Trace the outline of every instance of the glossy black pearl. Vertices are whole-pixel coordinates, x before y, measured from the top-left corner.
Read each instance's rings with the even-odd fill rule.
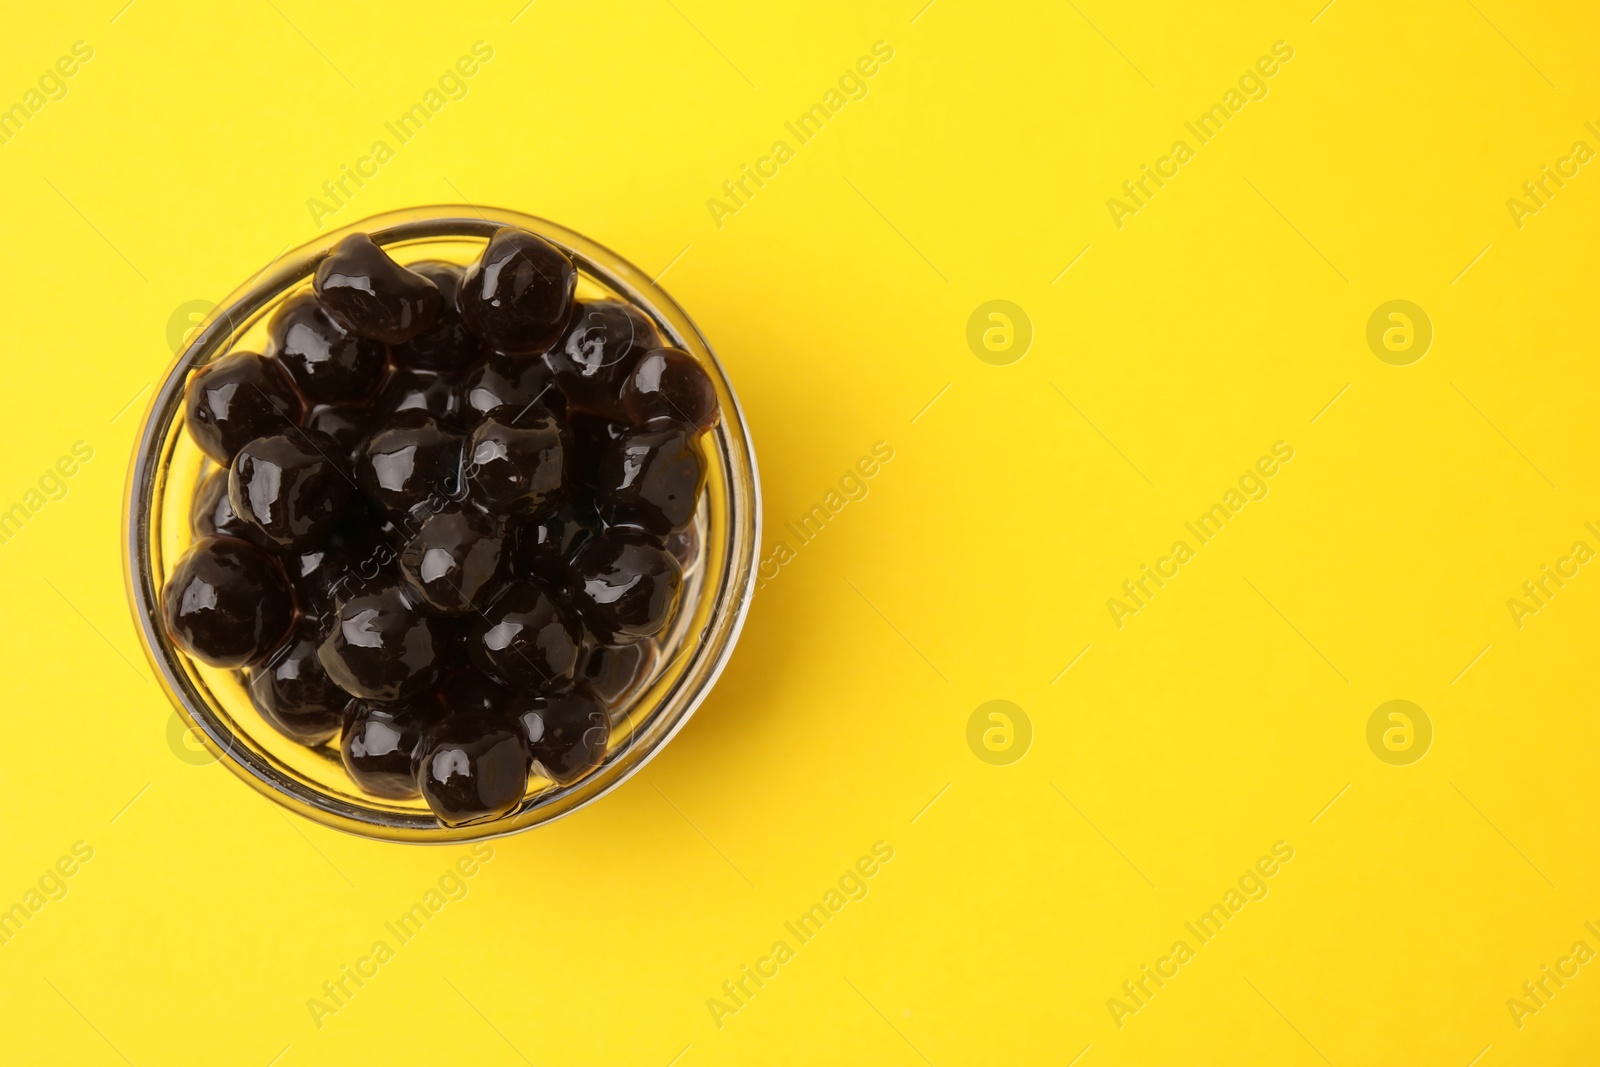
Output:
[[[572,602],[586,627],[606,643],[619,636],[648,637],[662,630],[676,607],[682,586],[682,572],[676,560],[661,548],[621,531],[609,531],[588,544],[575,558],[569,589]]]
[[[309,431],[326,435],[336,441],[347,456],[366,436],[371,415],[366,407],[350,404],[318,404],[307,412],[302,423],[303,428]]]
[[[353,699],[346,708],[340,747],[342,760],[348,774],[362,791],[375,796],[392,799],[407,799],[418,795],[414,769],[415,755],[424,731],[442,717],[442,711],[431,694],[412,702],[386,706]]]
[[[565,454],[562,436],[554,419],[525,420],[514,427],[493,418],[487,418],[476,426],[468,437],[464,449],[464,469],[469,500],[491,511],[502,514],[534,508],[560,491],[564,484]]]
[[[698,561],[700,547],[700,534],[697,526],[691,524],[667,536],[663,547],[678,561],[681,569],[687,574]]]
[[[611,445],[634,430],[627,424],[576,411],[568,416],[568,432],[572,442],[568,464],[568,479],[577,485],[592,489],[596,485],[599,461]]]
[[[556,387],[550,370],[542,361],[493,356],[466,377],[461,388],[464,407],[470,415],[480,418],[494,413],[504,421],[518,424],[546,416],[564,407],[565,401]]]
[[[453,714],[483,718],[504,716],[513,698],[513,690],[473,667],[466,667],[455,672],[439,687],[438,694],[446,710]]]
[[[399,265],[366,235],[358,233],[345,237],[319,265],[314,278],[315,296],[340,325],[359,336],[393,345],[407,341],[432,327],[438,319],[441,305],[440,292],[432,281]]]
[[[278,361],[304,397],[313,403],[355,402],[371,396],[382,380],[386,370],[387,355],[382,343],[353,335],[333,320],[309,291],[288,299],[274,314],[269,325],[269,355]]]
[[[472,508],[452,509],[426,515],[400,552],[400,566],[409,583],[429,606],[444,614],[462,614],[486,602],[500,571],[505,541],[505,521]]]
[[[400,366],[390,375],[371,405],[373,424],[381,427],[394,416],[403,412],[414,411],[431,417],[443,427],[452,431],[462,430],[473,414],[466,410],[463,403],[464,383],[461,376]]]
[[[580,684],[587,686],[609,707],[620,710],[624,703],[648,678],[659,662],[660,654],[655,641],[640,640],[611,645],[590,642],[583,656],[578,674]]]
[[[286,637],[293,619],[294,601],[286,577],[276,561],[267,552],[243,540],[214,536],[201,538],[176,563],[163,589],[163,609],[165,624],[175,644],[194,657],[215,667],[242,667],[265,659]]]
[[[661,347],[659,332],[647,317],[632,305],[615,300],[581,301],[559,343],[544,356],[572,410],[582,411],[616,420],[626,419],[621,400],[622,387],[645,352]]]
[[[473,665],[506,684],[517,687],[564,688],[572,681],[581,648],[581,631],[575,621],[540,585],[526,581],[513,581],[472,624],[466,639],[467,656]]]
[[[472,716],[451,716],[430,727],[423,736],[416,755],[416,780],[423,797],[442,825],[455,827],[498,818],[514,810],[525,795],[532,757],[520,727],[503,721]]]
[[[234,352],[200,368],[191,375],[185,386],[185,424],[192,438],[207,455],[221,464],[227,465],[242,446],[259,436],[281,432],[299,423],[303,407],[279,364],[252,352]]]
[[[571,315],[577,277],[576,269],[567,255],[550,242],[527,231],[507,227],[496,230],[480,256],[465,272],[458,297],[458,307],[469,328],[493,349],[510,354],[538,354],[549,348],[560,336]]]
[[[564,588],[573,558],[580,549],[600,531],[601,523],[589,505],[581,500],[570,499],[551,504],[527,519],[516,523],[514,528],[512,570],[520,576],[537,578],[553,588]]]
[[[621,408],[631,423],[638,425],[660,421],[676,422],[698,432],[708,430],[718,421],[719,407],[715,386],[705,369],[688,352],[667,348],[648,352],[640,358],[621,387]]]
[[[229,470],[223,468],[214,470],[202,479],[191,506],[191,530],[196,538],[215,534],[243,539],[263,547],[272,544],[257,527],[239,518],[233,510],[228,496]]]
[[[572,784],[597,768],[604,759],[610,736],[610,716],[604,703],[585,687],[578,687],[567,692],[553,695],[522,693],[513,698],[509,710],[526,738],[533,758],[550,778],[562,786]]]
[[[290,551],[279,554],[279,560],[286,573],[302,616],[301,623],[313,622],[322,634],[331,625],[337,598],[347,585],[351,580],[349,561],[342,548],[326,543],[300,552]]]
[[[248,443],[235,457],[229,473],[229,499],[235,513],[280,546],[301,548],[317,544],[333,529],[353,488],[351,476],[343,467],[343,451],[332,438],[296,429],[289,433],[259,438]]]
[[[464,268],[440,261],[428,261],[411,265],[411,270],[433,282],[441,293],[441,308],[438,320],[432,328],[393,348],[393,358],[396,366],[448,372],[460,372],[481,361],[487,353],[481,341],[466,326],[457,309],[457,299]]]
[[[610,524],[638,527],[655,535],[665,535],[692,522],[707,475],[705,460],[691,433],[676,427],[662,430],[648,429],[626,435],[608,446],[598,462],[594,484],[600,515]]]
[[[320,745],[330,739],[341,727],[343,711],[350,697],[329,678],[318,657],[318,630],[314,620],[306,619],[298,623],[286,644],[262,666],[250,671],[248,687],[253,703],[264,719],[288,737],[308,746]]]
[[[319,649],[319,658],[331,678],[350,695],[373,701],[394,702],[428,688],[436,679],[447,652],[447,642],[439,621],[428,615],[401,585],[386,585],[339,601],[331,631]]]
[[[394,418],[391,425],[373,435],[356,458],[355,470],[357,482],[363,494],[392,518],[401,518],[418,504],[447,497],[460,488],[462,438],[441,428],[435,420],[421,413],[412,413]]]

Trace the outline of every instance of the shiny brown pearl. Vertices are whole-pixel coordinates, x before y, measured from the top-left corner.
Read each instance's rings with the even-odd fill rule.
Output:
[[[521,728],[497,719],[452,715],[429,728],[423,735],[416,754],[416,782],[425,800],[443,826],[456,827],[500,818],[515,809],[525,795],[532,758]]]
[[[644,354],[662,344],[659,333],[649,319],[633,305],[613,300],[579,302],[570,324],[560,340],[544,357],[571,409],[619,421],[627,418],[622,405],[623,386]]]
[[[287,636],[294,614],[294,599],[282,569],[266,551],[240,539],[212,536],[199,539],[176,563],[163,589],[163,614],[167,629],[176,644],[195,658],[216,667],[242,667],[265,659]]]
[[[472,508],[453,508],[426,516],[400,552],[400,568],[415,591],[434,609],[444,614],[461,614],[486,604],[500,574],[505,538],[505,521]]]
[[[432,418],[419,412],[409,412],[394,418],[388,426],[374,434],[356,457],[355,468],[357,482],[363,494],[393,519],[403,518],[414,506],[432,501],[434,506],[460,488],[462,438],[445,430]]]
[[[577,676],[580,683],[587,686],[611,708],[620,710],[628,698],[639,688],[655,669],[660,659],[656,641],[640,640],[613,645],[591,642],[586,649]]]
[[[676,609],[682,585],[682,572],[677,560],[660,548],[624,531],[607,531],[578,552],[569,582],[569,595],[585,626],[603,641],[652,636],[663,628]]]
[[[561,785],[573,784],[600,766],[605,757],[610,736],[610,716],[606,706],[589,688],[581,686],[560,694],[519,693],[512,699],[509,710],[527,739],[533,758],[550,778]]]
[[[610,524],[636,527],[660,537],[687,526],[693,519],[707,476],[706,462],[690,431],[677,427],[665,429],[647,429],[628,434],[608,446],[599,459],[593,484],[601,516]]]
[[[340,747],[342,761],[349,776],[364,793],[389,799],[407,799],[418,795],[414,771],[414,758],[424,731],[443,717],[443,710],[431,693],[416,700],[396,705],[376,704],[358,700],[351,700],[346,709]]]
[[[301,430],[251,440],[235,457],[229,473],[229,501],[235,513],[280,546],[302,548],[319,544],[337,522],[355,485],[345,466],[343,451],[332,438]]]
[[[330,677],[349,694],[372,701],[393,702],[408,698],[433,685],[448,654],[446,636],[438,620],[427,614],[402,585],[389,585],[339,601],[331,631],[319,649],[319,656]]]
[[[434,282],[399,265],[366,234],[356,233],[344,238],[318,266],[314,278],[314,291],[319,302],[342,327],[362,337],[393,345],[404,342],[435,326],[442,302]]]
[[[268,352],[284,369],[304,397],[313,403],[353,402],[369,398],[378,387],[386,371],[387,354],[382,343],[353,335],[333,320],[309,291],[290,298],[274,313],[268,328],[270,342]]]
[[[539,586],[529,581],[511,582],[497,599],[474,620],[466,638],[467,656],[475,666],[510,686],[564,689],[571,681],[579,659],[581,632],[577,624],[563,608]]]
[[[498,514],[530,511],[559,492],[563,487],[565,475],[565,452],[561,434],[554,419],[527,420],[515,427],[491,417],[478,424],[467,438],[463,458],[468,500]]]
[[[302,744],[314,746],[324,743],[338,732],[349,696],[329,678],[317,655],[319,633],[314,619],[304,619],[295,629],[288,642],[265,664],[249,672],[249,690],[253,703],[264,719],[288,737]]]
[[[543,238],[519,229],[504,227],[494,233],[478,259],[466,269],[458,297],[459,310],[468,327],[489,346],[499,352],[521,355],[540,354],[557,341],[571,316],[578,271],[564,252]]]
[[[234,352],[196,370],[186,382],[184,406],[186,428],[197,445],[210,457],[225,466],[247,442],[261,436],[282,432],[300,421],[303,406],[279,364],[253,352]]]

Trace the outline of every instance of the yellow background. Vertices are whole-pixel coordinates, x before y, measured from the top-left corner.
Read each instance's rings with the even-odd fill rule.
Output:
[[[1481,0],[994,5],[963,0],[768,5],[672,0],[329,5],[110,0],[12,9],[0,47],[0,103],[19,99],[79,39],[95,54],[0,152],[6,391],[0,507],[10,507],[80,439],[95,455],[0,553],[7,730],[0,756],[0,905],[10,906],[79,840],[95,854],[0,952],[6,1063],[984,1064],[1585,1064],[1600,1060],[1600,965],[1592,962],[1519,1028],[1506,1002],[1600,923],[1594,650],[1600,579],[1592,562],[1518,629],[1505,603],[1600,523],[1595,437],[1600,163],[1590,163],[1519,229],[1505,202],[1600,124],[1600,20],[1588,4]],[[283,249],[318,232],[307,204],[480,39],[495,55],[326,225],[408,205],[468,201],[542,214],[596,238],[661,278],[709,337],[741,393],[764,479],[767,555],[785,538],[795,555],[758,594],[728,673],[680,737],[626,787],[575,817],[494,845],[493,860],[320,1029],[306,1006],[467,852],[375,844],[291,818],[179,743],[129,621],[119,556],[122,486],[146,391],[170,363],[169,320],[190,301],[218,300]],[[1105,604],[1280,439],[1295,459],[1120,630]],[[1281,39],[1295,58],[1121,230],[1105,205]],[[1294,860],[1120,1029],[1106,1006],[1279,840]],[[707,1005],[880,840],[895,858],[720,1029]],[[1419,363],[1391,367],[1366,346],[1367,317],[1391,298],[1424,307],[1436,337]],[[1367,748],[1367,718],[1391,698],[1419,704],[1435,729],[1424,759],[1392,767]],[[994,367],[967,347],[968,316],[992,298],[1025,308],[1035,340],[1021,361]],[[996,698],[1023,708],[1034,736],[1021,761],[994,767],[967,746],[968,717]],[[880,440],[895,456],[809,545],[785,532]],[[880,39],[895,53],[809,144],[784,131]],[[719,228],[706,201],[782,137],[795,157]]]

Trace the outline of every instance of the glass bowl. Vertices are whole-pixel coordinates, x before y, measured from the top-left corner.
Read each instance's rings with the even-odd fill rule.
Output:
[[[414,843],[447,843],[503,836],[553,820],[597,799],[636,772],[674,736],[709,692],[733,650],[755,585],[760,516],[758,477],[751,442],[732,386],[707,342],[683,310],[642,271],[602,246],[552,222],[506,210],[440,205],[386,213],[329,233],[278,258],[214,310],[179,354],[150,402],[139,435],[125,495],[124,561],[132,611],[150,662],[177,711],[208,749],[248,784],[286,807],[330,827],[373,838]],[[403,265],[427,259],[467,264],[501,225],[533,231],[567,252],[579,270],[578,297],[610,297],[630,302],[653,320],[668,342],[693,354],[715,382],[721,409],[720,423],[699,439],[709,470],[696,521],[699,545],[686,571],[682,603],[671,625],[655,639],[660,653],[614,714],[611,743],[601,767],[565,788],[536,776],[515,811],[495,821],[454,828],[441,826],[421,799],[394,801],[365,795],[347,778],[336,742],[310,749],[284,737],[257,713],[233,671],[202,665],[173,644],[162,621],[160,593],[169,570],[193,541],[188,518],[198,482],[211,463],[183,430],[183,391],[190,371],[236,349],[264,351],[267,320],[284,299],[309,285],[318,262],[346,235],[363,231]]]

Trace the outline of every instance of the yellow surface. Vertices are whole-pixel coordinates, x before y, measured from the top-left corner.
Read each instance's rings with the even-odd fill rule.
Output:
[[[682,0],[388,5],[105,3],[9,11],[0,95],[27,115],[0,147],[7,396],[0,498],[29,517],[0,548],[8,729],[0,760],[0,897],[29,916],[0,949],[5,1063],[1069,1064],[1590,1064],[1600,1059],[1600,884],[1593,635],[1600,624],[1600,479],[1594,473],[1600,188],[1600,115],[1600,22],[1591,5],[1473,0],[1016,5],[954,0],[774,5]],[[317,229],[398,206],[464,200],[540,213],[593,236],[662,278],[718,349],[742,395],[765,481],[767,577],[726,677],[684,732],[646,771],[600,805],[480,854],[374,844],[290,818],[177,741],[128,619],[119,556],[121,490],[140,412],[190,314]],[[1434,337],[1414,362],[1421,322],[1368,318],[1393,299],[1422,308]],[[403,143],[385,128],[443,84],[422,130]],[[81,40],[93,51],[67,78],[39,80]],[[370,175],[334,204],[322,190],[348,166]],[[1228,518],[1206,544],[1187,528],[1216,503]],[[1148,165],[1169,175],[1134,202],[1122,189]],[[1204,142],[1187,128],[1216,103],[1228,120]],[[786,126],[820,103],[827,122],[804,141]],[[787,927],[816,904],[827,922],[805,942]],[[388,927],[416,904],[427,922],[404,942]],[[1226,922],[1205,941],[1188,928],[1216,904]],[[816,504],[827,521],[806,543],[792,531]],[[1545,164],[1577,175],[1528,197]],[[493,57],[446,78],[480,40]]]

